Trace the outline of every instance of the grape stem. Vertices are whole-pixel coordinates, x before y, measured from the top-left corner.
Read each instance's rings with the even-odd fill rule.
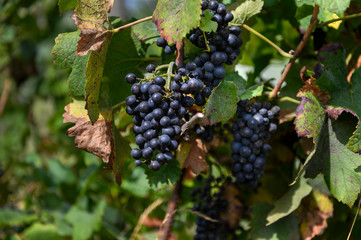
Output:
[[[108,30],[103,33],[104,34],[106,32],[114,32],[112,33],[120,32],[120,31],[129,27],[131,27],[140,23],[145,22],[151,20],[152,20],[152,16],[148,16],[148,17],[143,18],[133,22],[127,24],[112,30]]]
[[[300,55],[302,51],[310,37],[313,31],[317,25],[318,23],[318,18],[317,18],[319,11],[319,6],[315,5],[311,19],[310,23],[306,32],[303,36],[302,39],[296,49],[293,57],[286,66],[283,72],[281,77],[274,88],[269,97],[271,99],[275,98],[277,95],[281,87],[292,67],[296,60]]]
[[[9,95],[11,87],[11,79],[9,78],[5,78],[5,79],[2,92],[0,99],[0,117],[4,111]]]
[[[358,205],[357,209],[352,225],[348,235],[347,240],[349,240],[351,236],[352,231],[354,227],[354,225],[357,219],[357,217],[359,214],[361,203],[361,197],[359,201],[358,200]]]
[[[168,68],[167,74],[166,89],[169,90],[170,90],[170,84],[173,70],[174,64],[174,62],[170,62]]]
[[[316,26],[319,28],[321,28],[331,23],[339,21],[343,21],[348,20],[354,18],[361,17],[361,13],[356,13],[358,14],[354,14],[346,16],[340,18],[332,19],[328,21],[322,23]]]
[[[263,35],[251,27],[245,24],[232,24],[230,25],[242,27],[250,32],[251,32],[260,38],[274,48],[281,56],[292,59],[294,56],[286,52],[279,47],[273,42]]]
[[[127,102],[123,101],[119,103],[113,106],[112,105],[112,110],[113,110],[123,105],[125,105],[125,103]]]
[[[288,96],[284,97],[283,97],[278,100],[281,102],[290,102],[298,104],[300,104],[300,101],[297,100],[290,97],[286,97]]]
[[[181,134],[179,135],[183,135],[185,131],[187,131],[188,128],[189,130],[192,126],[201,121],[202,118],[203,120],[204,114],[201,112],[196,113],[194,116],[193,115],[191,119],[182,125],[181,130]]]

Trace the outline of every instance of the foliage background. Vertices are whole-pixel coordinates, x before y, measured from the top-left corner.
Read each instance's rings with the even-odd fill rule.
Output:
[[[54,70],[51,52],[55,38],[59,33],[76,31],[74,23],[70,18],[70,11],[60,15],[56,0],[39,1],[12,0],[0,2],[0,93],[9,92],[4,110],[0,115],[0,239],[129,239],[140,216],[149,204],[159,199],[166,199],[150,216],[149,223],[142,227],[139,235],[144,239],[155,239],[156,228],[164,217],[166,209],[166,201],[170,196],[172,188],[168,187],[161,191],[155,191],[149,187],[142,168],[133,168],[132,161],[127,161],[123,168],[123,183],[120,188],[114,181],[111,172],[103,169],[103,163],[92,155],[78,149],[74,146],[73,139],[66,136],[66,131],[71,124],[62,124],[63,107],[71,101],[68,90],[67,78],[69,71]],[[246,191],[242,199],[246,207],[245,219],[240,222],[245,229],[249,229],[251,218],[257,219],[257,214],[262,217],[269,209],[271,204],[289,190],[288,185],[297,173],[295,164],[304,161],[306,157],[303,147],[309,143],[296,137],[292,122],[284,122],[272,143],[274,151],[267,164],[267,175],[261,188],[255,193]],[[269,38],[284,49],[295,49],[300,39],[300,33],[292,26],[305,26],[306,19],[296,18],[296,5],[293,1],[279,0],[265,1],[264,9],[253,24],[254,28]],[[359,33],[361,21],[356,19],[335,29],[328,28],[315,34],[303,53],[303,57],[299,64],[295,65],[289,77],[291,83],[283,89],[281,95],[296,98],[297,90],[303,85],[298,73],[303,65],[313,66],[316,62],[314,50],[318,49],[316,45],[322,43],[343,42],[347,52],[353,52],[350,62],[356,62],[361,50]],[[244,39],[251,38],[243,50],[243,56],[237,67],[241,74],[248,78],[249,84],[256,82],[272,83],[272,78],[278,78],[286,61],[269,46],[255,36],[244,33]],[[327,218],[328,227],[317,239],[346,239],[357,208],[350,208],[331,198],[321,205],[330,207],[324,212],[332,212],[333,218]],[[261,227],[248,235],[253,239],[286,239],[295,234],[299,237],[299,223],[292,214],[288,219],[292,225],[284,233],[282,223],[265,228]],[[190,239],[194,230],[194,215],[182,212],[176,215],[173,229],[179,239]],[[135,17],[139,18],[151,15],[155,4],[152,0],[153,9],[144,4],[133,5],[146,7],[132,11],[129,1],[124,5],[129,7],[127,18]],[[182,209],[187,209],[192,206],[187,200],[187,194],[193,185],[193,181],[185,181]],[[319,196],[317,192],[303,200],[303,205],[296,211],[303,212],[302,207],[313,207],[314,201]],[[352,235],[353,239],[361,239],[361,220],[358,216]],[[310,184],[319,191],[327,195],[323,181],[317,179]],[[293,112],[298,104],[286,102],[280,104],[282,108]],[[353,6],[358,10],[360,5],[356,0]]]

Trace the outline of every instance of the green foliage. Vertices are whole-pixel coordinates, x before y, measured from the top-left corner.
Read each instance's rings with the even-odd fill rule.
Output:
[[[178,161],[174,160],[167,164],[167,167],[161,168],[157,171],[150,170],[147,166],[144,166],[146,177],[148,181],[150,187],[154,189],[158,189],[169,184],[175,184],[179,178],[181,172]]]
[[[264,2],[263,0],[243,0],[239,6],[233,11],[234,16],[234,20],[232,20],[236,23],[243,23],[247,21],[250,18],[254,16],[259,13],[262,9]]]
[[[151,21],[147,21],[136,25],[134,26],[132,26],[132,31],[139,40],[143,41],[147,44],[151,44],[156,42],[157,38],[158,36],[159,38],[159,33],[157,30],[157,26],[153,23]]]
[[[208,10],[204,12],[204,17],[201,17],[200,29],[205,32],[216,32],[218,25],[217,23],[211,20],[213,18],[214,14]]]

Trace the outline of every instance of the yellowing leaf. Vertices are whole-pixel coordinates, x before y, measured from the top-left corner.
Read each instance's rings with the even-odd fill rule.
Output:
[[[78,5],[75,10],[72,18],[77,26],[77,28],[81,30],[80,36],[80,40],[78,41],[77,54],[80,55],[85,55],[91,50],[95,51],[99,50],[105,41],[111,37],[111,35],[103,33],[108,29],[105,24],[108,20],[108,14],[113,4],[113,0],[78,0]]]
[[[342,22],[342,20],[337,21],[332,23],[329,23],[328,26],[333,28],[337,30],[338,30],[339,27]],[[333,14],[333,19],[337,19],[340,18],[336,15],[338,14]]]

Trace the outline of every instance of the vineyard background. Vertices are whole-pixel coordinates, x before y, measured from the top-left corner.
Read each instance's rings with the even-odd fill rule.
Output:
[[[167,212],[167,203],[173,192],[174,185],[158,187],[150,186],[144,168],[137,168],[129,156],[125,156],[122,168],[122,185],[117,185],[111,170],[103,169],[106,165],[97,157],[75,147],[73,138],[66,136],[66,132],[73,124],[69,123],[63,124],[64,106],[72,102],[69,92],[68,79],[71,69],[60,70],[54,68],[55,55],[52,51],[58,34],[76,31],[76,26],[71,18],[72,10],[60,14],[57,0],[9,0],[0,2],[0,211],[0,239],[129,239],[136,236],[140,239],[155,239]],[[360,202],[357,196],[360,183],[354,184],[356,190],[350,195],[342,193],[336,197],[330,191],[323,177],[317,174],[318,164],[313,165],[315,171],[306,171],[306,175],[317,178],[307,179],[302,175],[294,186],[289,186],[297,176],[302,165],[312,151],[312,138],[298,138],[294,124],[295,112],[301,101],[300,94],[316,103],[324,96],[314,92],[308,76],[318,72],[313,67],[321,61],[334,70],[329,74],[337,76],[339,66],[343,64],[341,75],[350,74],[360,66],[361,44],[361,18],[356,17],[351,19],[316,28],[297,61],[286,78],[287,85],[281,90],[280,95],[274,102],[282,108],[281,121],[277,133],[273,135],[270,143],[274,149],[267,159],[265,175],[258,190],[242,189],[239,199],[242,206],[240,225],[245,229],[242,239],[304,239],[313,235],[315,239],[346,239],[354,223],[351,239],[361,239],[361,222],[360,213],[355,217]],[[286,52],[296,49],[310,22],[313,7],[310,1],[266,0],[261,12],[246,22],[250,27],[272,41]],[[262,85],[263,96],[259,100],[266,100],[289,60],[258,36],[243,28],[241,36],[244,42],[236,70],[246,79],[248,87]],[[176,239],[192,239],[195,229],[195,214],[188,211],[192,206],[188,195],[196,184],[189,173],[183,183],[180,205],[172,226],[172,237]],[[132,1],[117,1],[111,13],[129,22],[152,15],[157,1]],[[340,142],[346,144],[358,123],[357,117],[345,112],[336,120],[330,118],[329,124],[336,134],[343,132]],[[319,16],[322,23],[339,17],[361,13],[361,1],[352,1],[345,12],[328,12],[321,9]],[[114,121],[127,142],[133,142],[128,126],[131,121],[119,110]],[[168,60],[154,44],[147,50],[156,61],[150,57],[141,64],[143,70],[147,63],[159,63]],[[210,160],[228,161],[222,154],[226,151],[222,146],[212,150]],[[281,208],[285,206],[287,213],[268,215],[275,205]],[[231,10],[243,2],[226,0]],[[340,168],[347,165],[347,158],[342,154]],[[320,104],[310,107],[311,111],[317,111],[324,106]],[[325,44],[324,53],[328,62],[323,59],[319,51]],[[121,32],[130,38],[130,29]],[[319,100],[313,99],[309,92],[314,93]],[[315,122],[311,117],[303,122]],[[323,128],[323,138],[329,136]],[[266,227],[267,220],[274,223]],[[360,177],[357,168],[355,176]],[[331,97],[339,94],[336,90]],[[315,129],[305,129],[314,133]],[[343,45],[330,45],[336,42]],[[122,88],[121,83],[115,90]],[[315,157],[323,154],[316,152]],[[119,83],[125,81],[119,77]]]

